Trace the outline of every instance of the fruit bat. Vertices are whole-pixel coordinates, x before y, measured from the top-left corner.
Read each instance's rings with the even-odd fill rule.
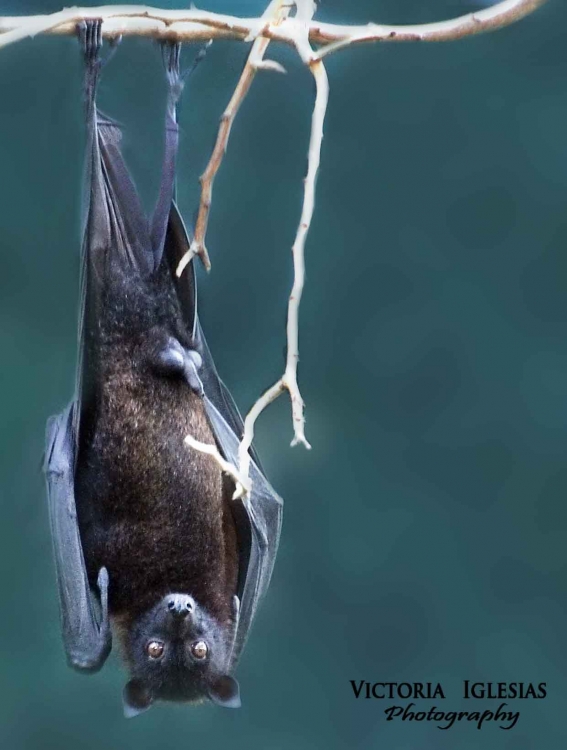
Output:
[[[110,653],[114,633],[131,676],[123,692],[125,716],[135,716],[158,700],[198,702],[207,698],[227,708],[240,706],[238,682],[232,676],[261,600],[268,586],[278,546],[283,504],[267,480],[255,450],[251,449],[251,492],[241,500],[233,500],[234,484],[211,457],[184,445],[185,435],[216,446],[227,461],[236,464],[243,423],[232,397],[218,375],[197,315],[197,293],[194,267],[177,279],[175,270],[190,241],[174,199],[175,168],[178,139],[176,108],[185,81],[179,70],[179,44],[163,44],[168,92],[165,121],[165,150],[158,198],[151,221],[146,218],[120,150],[121,133],[117,124],[97,110],[96,93],[101,70],[101,21],[89,21],[78,27],[85,60],[87,154],[83,232],[78,363],[74,398],[64,412],[48,421],[45,466],[65,652],[70,666],[85,672],[99,671]]]

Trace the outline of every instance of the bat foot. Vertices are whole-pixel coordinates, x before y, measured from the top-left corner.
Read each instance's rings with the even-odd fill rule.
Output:
[[[175,76],[179,76],[180,66],[180,59],[181,43],[167,40],[162,42],[162,54],[166,71],[167,73]]]
[[[180,72],[180,59],[181,43],[167,40],[161,43],[164,64],[171,97],[174,103],[177,103],[181,95],[185,82],[195,70],[204,58],[209,47],[212,43],[212,39],[201,47],[190,66],[182,72]]]
[[[88,66],[96,65],[99,61],[99,57],[103,42],[102,31],[102,19],[92,19],[84,20],[77,24],[77,32],[84,56],[85,61]]]
[[[181,44],[177,42],[165,41],[162,44],[162,53],[171,100],[174,105],[179,101],[184,85],[184,79],[180,73],[180,56]]]
[[[110,61],[122,39],[121,34],[110,39],[110,50],[105,59],[101,60],[100,55],[103,44],[103,38],[102,29],[103,19],[90,19],[79,22],[76,26],[77,35],[83,51],[83,54],[87,67],[93,69],[98,69]]]

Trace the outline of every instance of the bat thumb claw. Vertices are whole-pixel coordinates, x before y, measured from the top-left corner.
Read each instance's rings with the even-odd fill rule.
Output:
[[[97,579],[97,584],[100,591],[103,592],[108,589],[109,583],[109,575],[106,567],[102,567],[99,572]]]

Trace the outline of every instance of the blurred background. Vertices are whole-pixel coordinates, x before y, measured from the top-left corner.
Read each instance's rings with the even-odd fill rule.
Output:
[[[567,450],[567,142],[567,6],[554,0],[534,15],[503,31],[453,43],[373,45],[343,51],[327,59],[331,90],[315,216],[306,247],[307,281],[301,310],[300,375],[312,452],[288,448],[292,433],[288,401],[282,399],[260,418],[257,443],[272,482],[286,501],[282,542],[270,591],[238,671],[244,707],[238,712],[161,705],[133,722],[123,720],[120,695],[125,676],[115,656],[101,673],[88,679],[66,668],[59,632],[58,607],[41,464],[45,419],[68,403],[74,379],[84,133],[79,53],[74,39],[40,37],[0,50],[0,340],[2,389],[0,399],[0,745],[10,750],[133,749],[196,747],[277,750],[387,748],[391,750],[558,750],[565,747],[565,599]],[[285,309],[291,278],[290,250],[299,214],[313,91],[312,80],[290,50],[272,46],[268,54],[286,66],[288,75],[259,74],[234,126],[227,157],[216,180],[208,240],[214,270],[201,278],[201,318],[219,369],[244,411],[283,368]],[[461,724],[444,733],[433,724],[385,723],[383,701],[355,700],[348,680],[443,682],[446,710],[490,709],[490,702],[461,702],[463,680],[548,682],[547,700],[509,702],[522,716],[512,731]],[[159,50],[148,40],[125,40],[103,77],[99,102],[126,129],[124,151],[148,208],[157,192],[164,86]],[[240,43],[217,42],[188,85],[181,106],[180,204],[189,224],[198,201],[198,180],[210,153],[218,122],[237,80],[247,51]],[[422,23],[466,13],[481,6],[464,0],[324,0],[317,17],[336,22]],[[207,10],[259,16],[264,1],[208,0]],[[0,2],[0,15],[57,11],[60,2]]]

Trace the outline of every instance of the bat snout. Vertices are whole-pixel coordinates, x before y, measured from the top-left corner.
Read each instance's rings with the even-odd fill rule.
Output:
[[[185,617],[193,612],[195,607],[195,602],[191,596],[184,594],[172,594],[165,598],[165,604],[169,612],[178,617]]]

